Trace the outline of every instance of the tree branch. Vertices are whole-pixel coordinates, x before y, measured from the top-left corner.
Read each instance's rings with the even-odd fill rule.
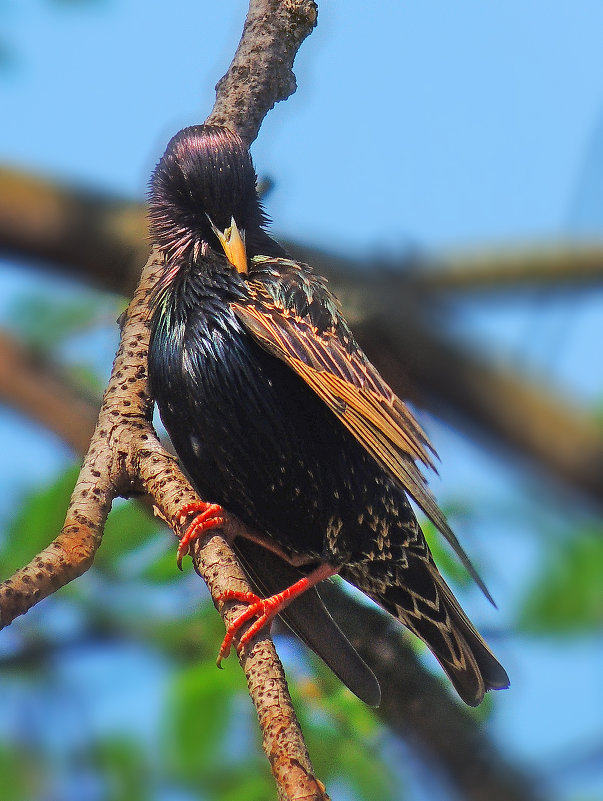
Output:
[[[136,433],[149,440],[150,420],[152,404],[146,391],[146,370],[141,360],[146,356],[145,341],[147,337],[146,316],[140,310],[146,299],[148,287],[141,285],[130,306],[120,345],[92,438],[70,502],[64,527],[55,541],[11,578],[0,585],[0,624],[4,627],[39,601],[87,570],[91,565],[102,538],[103,528],[114,498],[140,488],[139,483],[134,481],[135,473],[129,468],[137,442]],[[157,279],[159,264],[155,259],[147,264],[146,277],[147,282]]]
[[[363,348],[397,392],[465,430],[471,436],[485,436],[530,459],[541,471],[587,496],[600,506],[603,496],[603,437],[597,423],[583,410],[574,407],[551,388],[538,385],[502,366],[491,367],[483,357],[454,342],[442,330],[441,298],[434,312],[434,293],[444,289],[480,286],[479,274],[487,275],[490,264],[468,256],[472,264],[464,276],[460,261],[450,260],[453,276],[446,280],[447,259],[418,261],[426,268],[420,276],[407,262],[387,271],[370,268],[314,249],[286,243],[293,256],[316,266],[342,301],[347,315]],[[70,189],[40,179],[0,170],[0,251],[45,261],[77,278],[126,295],[136,283],[139,260],[147,251],[145,205],[102,198],[92,193]],[[600,247],[575,245],[559,254],[555,249],[506,255],[493,265],[499,286],[503,284],[503,266],[508,265],[516,283],[508,289],[529,286],[536,276],[563,288],[572,280],[578,288],[603,279],[603,252]],[[55,232],[49,221],[59,226]]]
[[[318,8],[314,0],[254,0],[250,5],[241,40],[227,74],[221,78],[216,87],[216,101],[206,123],[227,126],[238,133],[248,146],[253,142],[267,113],[277,102],[287,99],[296,89],[296,80],[292,68],[296,54],[306,37],[311,33],[317,22]]]
[[[503,758],[497,746],[469,712],[452,699],[444,684],[436,679],[420,662],[407,640],[385,615],[360,603],[340,589],[336,583],[328,582],[322,586],[321,594],[351,641],[382,680],[382,703],[376,713],[391,729],[413,745],[423,758],[432,759],[444,768],[452,784],[470,801],[496,801],[512,797],[516,801],[534,801],[536,794],[530,780],[518,766]],[[79,453],[84,454],[89,440],[83,444],[76,432],[88,426],[90,420],[98,415],[98,408],[67,383],[61,385],[61,377],[50,374],[50,381],[43,380],[29,384],[32,359],[24,347],[14,345],[6,334],[1,334],[0,340],[8,343],[11,356],[10,383],[26,387],[23,411],[28,415],[33,408],[35,418],[64,438],[65,433],[64,419],[70,421],[72,432],[67,432],[66,441]],[[31,643],[23,652],[3,659],[2,664],[16,666],[37,662],[43,653],[88,642],[91,632],[87,631],[84,640],[77,638],[71,642],[52,643],[48,641]],[[129,628],[104,622],[98,628],[97,635],[104,637],[139,636]],[[36,410],[44,409],[57,391],[61,399],[61,416],[40,418]],[[20,408],[19,390],[12,394],[13,406]],[[10,377],[0,372],[0,397],[4,389],[4,380]],[[149,482],[154,480],[155,472],[150,461],[144,464],[150,468]],[[2,351],[0,347],[0,366],[2,362]],[[162,495],[158,487],[155,494]]]
[[[151,255],[126,315],[118,352],[90,446],[71,499],[65,525],[56,540],[30,563],[0,586],[0,622],[3,626],[89,567],[102,539],[103,526],[114,498],[134,491],[150,493],[160,513],[180,535],[179,509],[199,499],[180,471],[174,458],[163,450],[151,426],[152,399],[148,395],[146,364],[148,348],[148,298],[162,268],[161,255]],[[316,6],[308,0],[251,0],[247,23],[230,71],[220,84],[213,120],[232,127],[248,139],[254,132],[242,119],[241,112],[255,120],[255,133],[269,107],[292,91],[291,64],[297,48],[316,22]],[[324,787],[314,776],[307,750],[290,700],[283,670],[269,635],[260,633],[240,657],[262,729],[264,748],[269,759],[281,799],[320,801],[327,798]],[[206,581],[214,599],[227,589],[251,590],[226,540],[214,535],[194,544],[192,556],[195,569]],[[227,625],[241,609],[239,603],[218,604]],[[241,525],[228,515],[222,529],[225,536],[235,536]],[[245,57],[245,87],[240,94],[233,94],[234,83],[241,81],[241,59]],[[250,93],[243,109],[244,93]],[[283,51],[283,36],[289,44]]]
[[[184,505],[198,500],[198,496],[182,474],[175,459],[162,448],[151,426],[152,401],[148,394],[146,367],[148,344],[148,297],[162,268],[161,256],[155,255],[147,262],[140,284],[128,310],[119,348],[93,436],[71,499],[64,527],[56,540],[26,566],[0,585],[0,625],[4,627],[35,604],[88,569],[101,542],[104,526],[113,498],[141,491],[150,494],[162,518],[169,522],[177,535],[182,535],[179,511]],[[282,667],[269,636],[265,634],[258,637],[255,645],[240,656],[262,728],[264,746],[283,799],[326,799],[321,783],[314,778],[305,745],[290,700]],[[250,592],[247,581],[227,543],[218,535],[194,544],[193,560],[196,570],[206,581],[213,597],[233,587]],[[227,626],[241,610],[240,604],[220,604],[220,610]],[[241,525],[235,518],[227,518],[222,530],[226,537],[236,537]]]
[[[38,260],[87,283],[128,296],[132,294],[138,281],[140,264],[148,257],[149,247],[145,204],[126,200],[81,187],[76,187],[4,166],[0,168],[0,252],[19,259]],[[397,274],[401,284],[428,297],[435,292],[499,290],[516,293],[521,290],[582,290],[603,284],[603,246],[598,242],[581,241],[506,249],[501,251],[469,250],[460,254],[413,254],[388,264],[388,275]],[[284,246],[298,259],[318,265],[335,280],[353,281],[355,275],[362,275],[367,265],[287,241]]]
[[[62,272],[80,279],[86,275],[86,281],[100,288],[131,297],[140,277],[140,266],[148,259],[149,249],[145,206],[91,191],[62,185],[53,181],[2,167],[0,171],[0,249],[6,256],[49,263]]]
[[[413,269],[413,274],[417,282],[423,289],[433,291],[516,291],[520,289],[542,290],[587,289],[593,285],[600,285],[603,281],[603,252],[601,244],[577,241],[526,247],[466,253],[451,254],[440,263],[427,264],[426,270],[420,257]]]
[[[493,436],[507,449],[528,457],[533,464],[556,482],[582,494],[601,508],[603,504],[603,439],[600,426],[595,419],[546,386],[533,383],[501,365],[490,364],[482,357],[451,340],[446,341],[442,335],[415,318],[411,323],[412,309],[404,317],[399,306],[387,316],[387,307],[379,317],[368,318],[354,328],[374,365],[387,377],[394,391],[409,398],[438,416],[464,428],[471,435],[479,434],[491,441]]]
[[[149,263],[127,317],[120,347],[91,446],[72,497],[64,529],[53,544],[0,588],[1,623],[5,625],[36,602],[89,567],[102,538],[102,529],[112,501],[116,495],[145,490],[151,494],[159,510],[179,534],[178,510],[197,496],[180,472],[174,459],[161,448],[150,426],[150,400],[147,395],[145,365],[147,336],[146,307],[148,290],[153,284],[160,265],[155,257]],[[290,70],[295,52],[316,21],[313,2],[252,2],[243,38],[228,75],[218,85],[218,99],[209,121],[230,125],[251,143],[267,110],[294,89]],[[286,691],[279,661],[268,638],[263,636],[242,660],[250,689],[263,729],[265,750],[269,756],[282,798],[325,798],[322,786],[314,778]],[[195,544],[193,557],[196,569],[206,580],[214,596],[233,583],[245,588],[245,579],[225,542],[217,536]],[[283,28],[276,26],[273,49],[251,45],[258,32],[266,36],[270,13],[298,33],[282,42]],[[64,242],[71,243],[58,261],[72,259],[71,247],[77,238],[63,235],[53,245],[59,255]],[[40,218],[31,238],[38,242],[48,235],[44,228],[45,219]],[[237,613],[236,604],[221,610],[227,622]],[[235,534],[239,523],[228,518],[224,533]],[[248,81],[243,96],[232,89],[237,82]],[[261,65],[255,80],[249,80],[252,65]],[[54,228],[74,224],[72,215]],[[267,64],[257,55],[259,50],[270,55]],[[86,252],[94,250],[86,240]],[[280,11],[290,16],[281,18]]]
[[[98,415],[98,407],[76,392],[66,380],[5,332],[0,332],[0,402],[8,405],[54,432],[76,452],[83,455],[88,448]]]

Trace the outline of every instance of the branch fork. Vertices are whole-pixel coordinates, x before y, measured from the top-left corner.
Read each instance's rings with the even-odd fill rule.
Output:
[[[162,255],[155,251],[150,256],[124,320],[120,344],[98,418],[96,427],[68,508],[65,523],[58,537],[26,566],[0,585],[0,628],[73,579],[87,571],[102,540],[104,526],[114,498],[140,492],[149,495],[163,520],[170,521],[176,535],[182,537],[179,509],[200,501],[175,460],[161,445],[152,427],[152,403],[147,384],[147,372],[149,296],[162,268]],[[251,0],[243,34],[229,71],[218,85],[215,107],[207,122],[230,126],[250,145],[270,107],[296,90],[291,66],[299,47],[316,23],[317,8],[313,0]],[[261,632],[239,656],[262,730],[263,743],[282,801],[323,801],[328,798],[323,784],[316,779],[291,701],[282,667],[268,634]],[[212,535],[192,543],[191,554],[195,570],[205,581],[228,627],[242,607],[231,602],[217,603],[217,599],[234,586],[244,592],[252,591],[225,537],[234,537],[240,524],[229,517],[222,528],[223,536]]]
[[[146,365],[149,337],[148,322],[148,298],[162,268],[162,255],[155,251],[144,268],[140,283],[126,314],[120,344],[94,433],[69,505],[64,526],[57,538],[28,564],[0,586],[0,624],[3,628],[36,603],[88,570],[101,543],[106,519],[115,498],[141,491],[150,496],[161,518],[169,522],[178,538],[185,532],[179,513],[185,505],[200,502],[197,494],[182,473],[175,458],[162,447],[152,426],[152,400],[148,393]],[[262,729],[265,749],[284,799],[325,799],[324,790],[314,777],[308,755],[290,699],[282,666],[269,636],[262,632],[239,656]],[[212,535],[190,544],[195,571],[205,580],[214,600],[235,587],[244,592],[252,592],[227,540],[234,537],[242,524],[228,515],[219,535]],[[240,604],[215,602],[228,626],[242,610]]]

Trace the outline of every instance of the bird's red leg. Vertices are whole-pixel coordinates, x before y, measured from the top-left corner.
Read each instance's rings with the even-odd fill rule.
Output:
[[[263,599],[253,593],[241,592],[229,590],[219,595],[215,600],[221,601],[235,600],[251,604],[228,627],[217,658],[219,668],[223,659],[228,657],[233,640],[242,625],[256,615],[257,619],[240,638],[236,648],[239,652],[265,625],[270,624],[276,615],[292,602],[295,598],[321,581],[336,574],[338,569],[327,563],[322,563],[307,576],[301,579],[283,591],[267,598]]]
[[[224,524],[224,511],[222,507],[216,504],[210,504],[199,501],[187,504],[180,509],[177,517],[179,519],[187,516],[194,512],[198,512],[179,541],[177,556],[177,564],[179,569],[182,569],[182,559],[189,551],[190,543],[202,536],[206,531]]]

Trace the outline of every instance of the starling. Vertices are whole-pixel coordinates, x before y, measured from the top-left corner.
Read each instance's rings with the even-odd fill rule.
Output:
[[[222,597],[247,601],[249,606],[228,631],[219,656],[223,657],[244,621],[257,619],[238,642],[239,649],[278,613],[366,703],[378,704],[379,684],[330,617],[315,588],[321,580],[337,574],[366,594],[427,644],[466,704],[479,705],[486,690],[508,687],[508,677],[465,614],[437,569],[409,501],[409,495],[452,545],[477,582],[486,591],[428,489],[417,462],[432,468],[435,451],[409,409],[397,398],[357,344],[326,281],[305,264],[293,261],[266,230],[267,220],[256,191],[256,176],[250,155],[239,137],[224,127],[204,125],[186,128],[173,137],[153,174],[150,191],[150,227],[152,242],[162,251],[165,269],[153,293],[149,371],[153,395],[179,458],[200,496],[213,502],[184,508],[181,513],[199,512],[180,544],[179,560],[193,538],[223,522],[222,509],[240,518],[249,533],[233,542],[257,594],[228,593]]]

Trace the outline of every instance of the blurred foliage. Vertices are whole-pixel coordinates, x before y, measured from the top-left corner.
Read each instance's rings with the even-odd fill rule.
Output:
[[[175,543],[170,532],[136,501],[117,502],[108,518],[103,544],[88,575],[64,588],[57,597],[80,617],[77,633],[65,652],[61,627],[45,629],[46,609],[28,619],[27,633],[21,642],[23,661],[22,680],[30,683],[32,695],[38,692],[42,675],[46,684],[40,703],[53,691],[53,680],[39,670],[40,664],[67,663],[78,647],[114,648],[131,641],[140,644],[151,659],[160,656],[166,667],[158,727],[152,738],[135,738],[118,730],[101,733],[85,730],[62,745],[63,756],[59,764],[53,759],[53,728],[34,748],[0,729],[0,773],[3,799],[10,801],[46,801],[45,787],[60,787],[59,798],[147,801],[169,797],[231,801],[274,798],[274,784],[261,748],[253,711],[242,673],[233,658],[222,672],[215,669],[215,653],[223,633],[222,623],[208,599],[180,609],[170,603],[157,615],[140,614],[145,601],[131,602],[133,592],[139,599],[156,597],[150,604],[155,610],[163,593],[178,594],[185,579],[175,568]],[[405,797],[396,767],[389,763],[382,745],[387,733],[374,712],[355,699],[314,655],[306,654],[290,687],[317,773],[328,785],[343,789],[349,799],[395,801]],[[567,540],[562,549],[555,551],[528,594],[520,623],[532,631],[555,633],[601,625],[603,602],[600,578],[603,566],[603,538],[597,530],[586,530]],[[59,532],[79,468],[74,464],[49,484],[21,498],[0,549],[3,577],[10,574],[48,544]],[[454,587],[467,584],[467,573],[428,523],[424,527],[437,561]],[[67,304],[61,317],[62,334],[53,341],[56,348],[90,319],[89,315],[72,314]],[[460,502],[446,506],[449,516],[467,519],[472,510]],[[484,721],[493,710],[492,698],[475,713]],[[6,677],[13,675],[18,653],[8,654]],[[29,667],[28,650],[34,642],[41,650]],[[2,693],[2,657],[0,651],[0,689]]]
[[[48,729],[31,750],[18,734],[0,730],[0,778],[3,801],[45,801],[49,798],[113,801],[152,801],[169,797],[226,801],[262,801],[274,798],[274,784],[259,741],[259,732],[243,675],[234,658],[219,672],[214,658],[224,629],[221,621],[208,599],[189,608],[174,610],[172,603],[156,616],[140,615],[141,605],[128,601],[132,594],[159,597],[165,587],[175,593],[186,578],[175,567],[175,540],[145,509],[131,501],[116,504],[109,517],[103,543],[89,573],[57,594],[62,607],[54,614],[69,617],[70,606],[80,619],[75,633],[68,641],[60,625],[48,627],[43,623],[52,608],[32,613],[20,644],[23,660],[18,675],[42,705],[59,692],[61,668],[82,648],[113,649],[133,640],[143,647],[150,660],[159,656],[166,667],[159,725],[152,737],[134,738],[116,730],[101,735],[83,726],[74,738],[62,731],[60,721],[48,719]],[[305,655],[302,678],[292,685],[294,700],[319,775],[329,784],[345,787],[350,799],[392,801],[401,797],[393,766],[379,753],[385,730],[374,713],[351,695],[314,655]],[[79,468],[73,465],[51,483],[23,497],[0,551],[4,577],[49,543],[59,530]],[[0,650],[0,691],[19,663],[19,649],[3,658]],[[36,648],[33,661],[27,654],[32,645]],[[55,759],[57,748],[63,754],[58,763]]]
[[[60,364],[60,371],[71,384],[82,392],[98,399],[104,389],[104,381],[89,362],[90,338],[115,331],[116,321],[125,308],[127,302],[122,298],[85,289],[76,292],[72,298],[62,299],[42,293],[29,292],[16,298],[9,307],[5,324],[30,351],[32,358],[39,360],[41,364],[50,363],[55,367]]]
[[[174,536],[140,503],[118,501],[109,515],[102,545],[90,570],[10,629],[7,646],[0,640],[0,694],[7,700],[16,675],[38,708],[43,723],[28,724],[29,704],[0,724],[0,801],[151,801],[209,799],[213,801],[262,801],[274,798],[274,784],[259,741],[259,732],[242,673],[233,657],[220,672],[215,667],[216,652],[223,635],[223,625],[197,577],[187,568],[184,576],[176,569]],[[292,696],[318,776],[351,801],[401,801],[406,792],[390,749],[383,747],[390,735],[373,711],[354,698],[321,662],[297,643],[290,671]],[[563,540],[551,538],[546,557],[526,593],[518,624],[532,633],[555,635],[599,631],[603,620],[603,532],[593,527],[573,532]],[[134,722],[135,734],[113,726],[98,728],[79,716],[76,730],[69,730],[60,714],[48,714],[69,684],[69,665],[91,649],[102,660],[121,665],[117,655],[135,643],[149,663],[163,666],[157,717],[152,731]],[[89,392],[99,392],[103,385],[97,369],[87,361],[86,339],[112,328],[124,304],[108,295],[83,294],[59,299],[33,293],[13,304],[8,324],[41,362],[51,361]],[[15,500],[15,515],[0,540],[0,567],[4,579],[53,541],[61,526],[80,467],[74,464],[48,484]],[[421,522],[438,565],[453,588],[467,587],[471,578],[429,521]],[[445,506],[444,511],[460,530],[471,518],[473,507],[459,499]],[[490,716],[497,701],[491,696],[471,714],[482,723]],[[120,690],[119,666],[110,676],[129,716],[139,714]],[[91,680],[88,704],[94,704],[95,686]],[[424,644],[412,637],[412,645],[422,652]],[[138,678],[143,688],[147,683],[146,672]],[[82,699],[69,698],[77,707]]]
[[[79,466],[75,465],[67,470],[48,486],[25,496],[17,506],[18,510],[7,531],[7,536],[3,539],[0,549],[0,563],[2,567],[2,578],[8,577],[45,547],[55,538],[62,527],[65,519],[65,511],[79,473]]]
[[[69,339],[90,330],[109,323],[113,325],[126,304],[122,298],[117,299],[109,295],[101,296],[94,292],[82,291],[72,299],[62,300],[55,298],[49,298],[46,294],[30,292],[19,297],[12,303],[8,313],[8,324],[19,336],[22,342],[35,352],[47,355],[54,352]]]
[[[2,786],[2,795],[3,801],[24,801],[28,799],[38,798],[44,782],[40,765],[32,764],[26,750],[12,744],[0,743],[0,774]]]
[[[261,749],[258,728],[242,674],[234,658],[219,672],[214,659],[224,627],[196,576],[176,571],[174,536],[137,501],[118,501],[110,514],[101,547],[89,572],[29,615],[25,627],[18,621],[10,628],[16,638],[5,655],[0,649],[0,693],[9,698],[8,684],[17,674],[43,712],[65,690],[63,672],[77,655],[91,648],[101,659],[135,642],[150,663],[159,659],[164,670],[156,729],[135,735],[113,727],[102,731],[82,723],[75,733],[63,733],[61,720],[43,714],[42,733],[0,724],[0,784],[2,801],[71,801],[150,801],[208,799],[212,801],[261,801],[274,798],[274,784]],[[389,735],[374,712],[355,699],[317,658],[297,644],[291,686],[294,702],[318,776],[352,801],[398,801],[405,796],[399,769],[383,746]],[[603,621],[603,535],[597,528],[574,532],[549,550],[541,571],[527,590],[518,624],[532,633],[551,635],[597,630]],[[40,359],[69,367],[72,377],[80,373],[79,385],[100,390],[99,372],[83,360],[73,363],[71,346],[109,325],[113,329],[121,308],[112,297],[63,299],[32,295],[12,306],[11,327]],[[60,529],[79,468],[72,465],[48,484],[16,500],[16,512],[0,542],[1,577],[6,577],[50,543]],[[469,585],[468,574],[430,522],[421,521],[434,556],[453,588]],[[472,507],[460,500],[446,505],[444,512],[460,527],[471,519]],[[482,723],[491,715],[495,701],[491,696],[473,713]],[[412,644],[421,651],[425,647],[413,637]]]
[[[421,515],[420,524],[438,567],[448,579],[458,586],[469,586],[472,582],[472,578],[452,549],[440,534],[434,524],[427,518]],[[449,502],[442,508],[448,520],[452,521],[456,519],[467,520],[469,513],[469,506],[458,500],[453,503]],[[479,574],[479,566],[477,566]]]
[[[215,667],[215,655],[224,630],[221,621],[190,568],[182,576],[175,567],[175,539],[145,510],[133,501],[115,504],[105,529],[104,542],[90,571],[5,631],[0,647],[0,801],[195,801],[262,801],[274,798],[274,785],[258,740],[258,731],[242,673],[233,657],[220,672]],[[318,775],[350,800],[398,801],[406,794],[397,767],[382,746],[389,735],[373,711],[358,702],[320,662],[297,644],[291,691]],[[516,624],[532,635],[554,637],[600,633],[603,620],[603,530],[594,526],[568,532],[564,539],[546,536],[544,554],[526,589]],[[104,384],[84,352],[64,358],[74,342],[110,323],[112,330],[121,309],[115,299],[99,296],[62,300],[31,293],[13,306],[8,324],[39,359],[59,362],[76,385],[98,395]],[[14,500],[15,515],[0,539],[0,570],[4,578],[48,545],[60,530],[79,467],[73,465],[42,488]],[[88,705],[71,683],[70,664],[91,649],[110,670],[117,700],[134,720],[130,731],[90,720],[100,677],[90,675]],[[110,656],[136,642],[148,663],[162,666],[159,711],[154,729],[121,689],[123,661]],[[465,587],[471,579],[428,521],[423,528],[437,562],[454,588]],[[20,51],[5,31],[0,36],[0,77],[8,81],[20,64]],[[106,5],[106,0],[36,0],[34,4],[66,13]],[[461,502],[444,510],[453,518],[467,518],[472,509]],[[484,721],[498,700],[491,695],[473,714]],[[62,705],[66,687],[76,712],[74,725]],[[0,20],[12,5],[0,0]],[[138,682],[147,686],[145,662]],[[596,411],[603,426],[602,403]]]
[[[571,537],[555,548],[549,549],[542,570],[529,590],[520,613],[519,623],[520,627],[533,633],[555,635],[600,632],[603,625],[603,531],[596,525],[572,533]]]

